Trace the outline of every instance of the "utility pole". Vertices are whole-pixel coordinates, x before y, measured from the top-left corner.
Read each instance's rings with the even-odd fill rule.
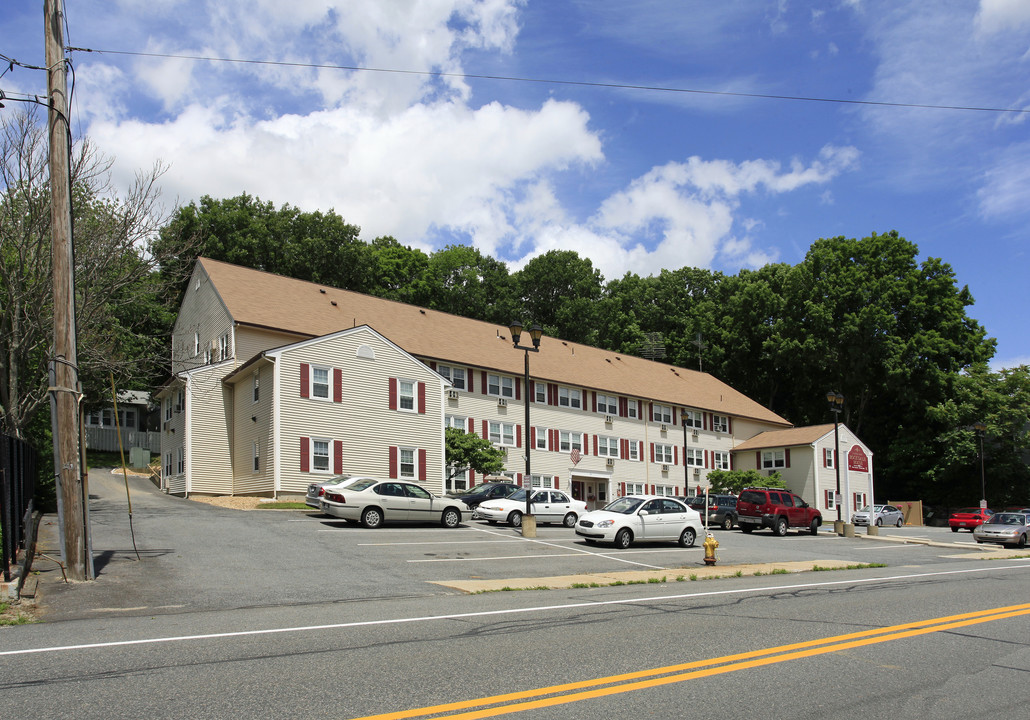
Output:
[[[87,550],[88,510],[81,471],[79,440],[79,399],[81,395],[78,377],[75,318],[75,297],[71,210],[70,151],[70,125],[68,121],[67,78],[63,40],[64,9],[62,0],[44,0],[44,29],[49,101],[48,121],[52,222],[52,254],[54,329],[54,356],[51,361],[50,386],[55,472],[59,515],[62,537],[62,553],[68,577],[74,580],[93,579],[92,563]]]

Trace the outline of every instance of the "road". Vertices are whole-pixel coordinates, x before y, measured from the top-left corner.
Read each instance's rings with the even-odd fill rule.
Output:
[[[940,545],[913,545],[832,536],[716,533],[726,571],[743,562],[795,559],[824,563],[884,563],[887,567],[689,580],[701,563],[701,550],[638,545],[623,553],[583,546],[565,528],[542,528],[537,542],[477,522],[453,531],[424,527],[367,531],[301,512],[229,512],[134,487],[134,525],[143,560],[136,562],[116,495],[100,481],[91,485],[95,552],[105,560],[94,583],[63,588],[48,582],[46,623],[0,629],[0,708],[43,717],[105,718],[464,717],[595,718],[602,714],[661,718],[698,717],[768,718],[809,714],[837,718],[940,718],[977,716],[1026,719],[1030,698],[1030,559],[992,558],[969,545],[970,537],[933,528],[884,529],[884,536],[927,536]],[[450,587],[448,581],[617,571],[634,565],[660,568],[662,583],[466,594]]]

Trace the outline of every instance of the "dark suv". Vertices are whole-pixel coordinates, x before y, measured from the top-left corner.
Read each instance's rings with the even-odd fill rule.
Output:
[[[818,529],[822,521],[821,513],[816,509],[811,507],[797,495],[780,488],[750,488],[741,492],[737,500],[738,525],[743,532],[749,533],[756,528],[771,528],[776,535],[781,536],[786,534],[788,527],[799,528],[806,528],[814,535],[818,533]]]
[[[720,527],[725,530],[730,530],[737,521],[737,497],[729,494],[709,494],[707,498],[708,512],[707,525]],[[684,502],[697,511],[704,517],[706,499],[704,495],[684,498]]]
[[[474,487],[468,490],[453,494],[451,495],[461,501],[470,509],[474,509],[481,503],[487,500],[505,498],[520,489],[518,485],[510,483],[496,482],[489,482]]]

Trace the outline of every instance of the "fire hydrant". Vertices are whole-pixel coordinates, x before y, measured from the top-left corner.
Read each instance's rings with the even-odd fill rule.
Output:
[[[705,553],[704,562],[708,565],[713,565],[716,563],[717,559],[715,555],[715,549],[720,545],[712,534],[708,533],[703,545]]]

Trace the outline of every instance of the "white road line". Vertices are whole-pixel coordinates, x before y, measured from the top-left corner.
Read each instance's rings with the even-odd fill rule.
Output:
[[[748,595],[801,589],[890,582],[901,582],[933,577],[1012,570],[1030,571],[1030,562],[1017,565],[993,566],[961,570],[939,571],[900,575],[750,588],[737,588],[725,590],[665,595],[528,607],[519,607],[497,610],[352,622],[243,631],[165,637],[0,651],[0,657],[90,649],[228,638],[318,631],[463,619],[519,614],[564,611],[580,608],[638,604],[730,595]]]
[[[651,569],[666,569],[661,566],[658,566],[641,563],[618,557],[614,557],[608,554],[594,552],[580,548],[571,548],[578,553],[591,556],[604,557],[605,559],[614,560],[628,564],[635,565]],[[551,542],[547,542],[530,538],[522,538],[527,542],[565,549],[561,546]],[[496,532],[490,530],[479,528],[480,531],[487,534],[496,535]]]

